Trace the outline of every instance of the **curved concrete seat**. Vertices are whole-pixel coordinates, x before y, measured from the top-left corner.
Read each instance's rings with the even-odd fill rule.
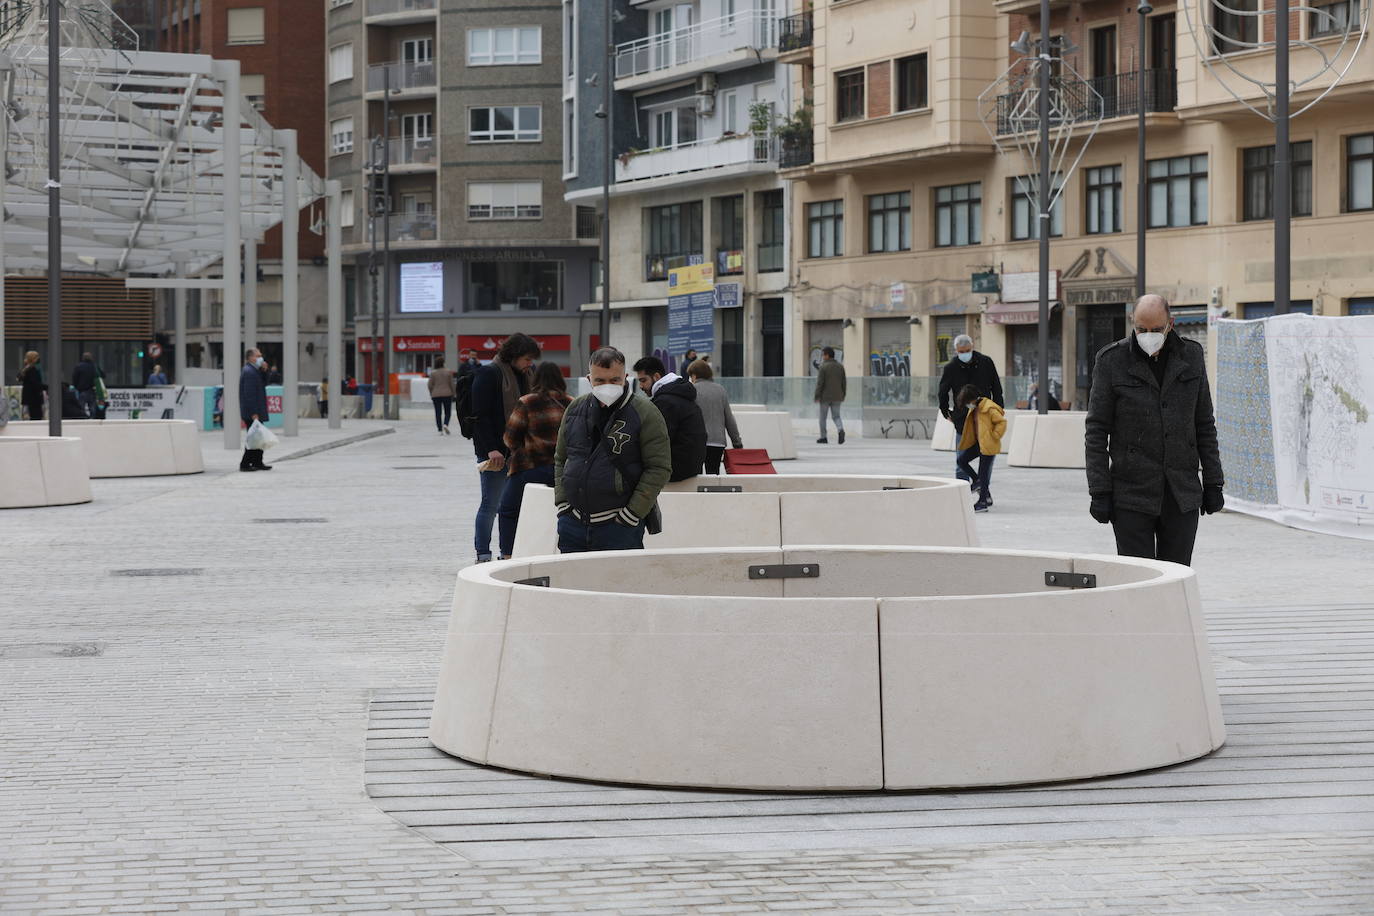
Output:
[[[748,475],[703,475],[666,486],[659,499],[664,519],[664,532],[646,538],[648,548],[776,546],[825,539],[839,543],[880,543],[917,546],[976,546],[978,542],[967,483],[949,478],[927,477]],[[512,555],[525,558],[557,553],[556,516],[552,487],[526,486]],[[699,492],[699,487],[740,487],[739,493]]]
[[[944,418],[942,414],[937,414],[931,440],[931,450],[947,451],[952,452],[957,451],[958,439],[955,428],[952,422]],[[1007,410],[1004,415],[1007,423],[1003,438],[1003,454],[1006,454],[1019,417],[1032,413],[1024,410]]]
[[[775,461],[796,459],[798,455],[790,412],[760,410],[735,412],[735,420],[744,446],[748,448],[762,448],[767,450],[770,458]]]
[[[1044,414],[1030,411],[1016,411],[1018,418],[1014,428],[1009,429],[1008,465],[1020,467],[1060,468],[1085,468],[1085,427],[1086,411],[1055,411]]]
[[[16,424],[12,423],[0,429],[0,509],[69,505],[91,501],[92,497],[85,453],[81,441],[75,438],[22,435],[10,431]]]
[[[1185,566],[1127,558],[951,548],[791,546],[780,549],[704,549],[583,554],[475,565],[460,572],[429,734],[436,747],[474,762],[545,775],[644,784],[787,790],[909,789],[1006,785],[1096,777],[1169,765],[1208,754],[1226,739],[1194,573]],[[1046,582],[1052,572],[1074,586],[1095,575],[1097,587],[1065,588]],[[791,574],[750,567],[792,564]]]
[[[81,440],[91,478],[108,478],[188,474],[204,472],[204,466],[197,426],[193,420],[138,419],[134,420],[62,420],[62,428],[65,435]],[[0,431],[0,435],[41,435],[47,428],[46,421],[26,421],[10,424]]]
[[[764,404],[731,404],[732,413],[749,412],[756,412],[767,411],[768,407]]]

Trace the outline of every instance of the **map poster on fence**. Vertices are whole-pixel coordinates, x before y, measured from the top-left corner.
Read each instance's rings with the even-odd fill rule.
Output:
[[[673,269],[669,273],[668,322],[668,349],[675,359],[691,348],[704,355],[715,350],[714,328],[715,294],[714,265],[702,264]]]

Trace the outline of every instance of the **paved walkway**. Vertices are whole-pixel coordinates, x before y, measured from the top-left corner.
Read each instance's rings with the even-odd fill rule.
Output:
[[[921,829],[944,810],[995,810],[978,792],[917,795],[887,816],[894,830],[800,835],[762,848],[699,837],[663,852],[633,843],[594,854],[513,839],[479,856],[438,843],[386,814],[368,794],[369,721],[389,698],[421,703],[434,684],[455,571],[468,561],[476,487],[466,440],[440,438],[418,420],[378,438],[279,463],[270,475],[231,472],[238,458],[206,442],[207,475],[94,482],[94,503],[0,515],[0,913],[194,912],[657,913],[845,909],[852,912],[1113,912],[1370,913],[1374,889],[1374,681],[1368,544],[1299,532],[1233,514],[1204,520],[1198,561],[1235,748],[1273,789],[1236,795],[1231,816],[1182,817],[1188,795],[1206,791],[1203,778],[1165,786],[1158,774],[997,794],[1018,803],[1062,794],[1064,816],[971,835]],[[978,518],[985,545],[1109,550],[1110,532],[1087,519],[1079,472],[997,469],[994,512]],[[783,472],[948,470],[953,458],[909,442],[851,440],[845,447],[807,445]],[[1090,801],[1131,811],[1137,827],[1073,833],[1073,813]],[[1276,818],[1282,805],[1302,807],[1302,821]],[[1241,755],[1203,763],[1219,774]],[[334,437],[306,429],[310,445]],[[357,421],[345,433],[386,426]]]

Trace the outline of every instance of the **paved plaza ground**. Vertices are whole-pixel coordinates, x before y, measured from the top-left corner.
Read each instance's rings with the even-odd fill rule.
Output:
[[[624,913],[807,912],[1374,913],[1374,551],[1369,543],[1296,531],[1233,513],[1203,519],[1196,560],[1228,728],[1227,746],[1205,760],[1132,776],[1012,790],[823,796],[651,790],[542,779],[469,766],[438,753],[423,738],[457,570],[469,562],[477,486],[469,443],[419,422],[349,422],[341,433],[304,420],[302,437],[268,453],[272,473],[241,474],[216,435],[204,435],[205,475],[93,481],[94,503],[0,514],[0,914],[205,912]],[[996,468],[994,510],[977,521],[984,546],[1112,553],[1110,530],[1089,519],[1082,472]],[[814,446],[811,435],[781,473],[950,473],[953,459],[922,442],[853,439],[844,446]]]

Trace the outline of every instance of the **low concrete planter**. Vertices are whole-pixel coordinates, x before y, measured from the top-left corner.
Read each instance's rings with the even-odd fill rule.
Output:
[[[72,437],[49,437],[41,435],[22,435],[12,431],[16,425],[30,426],[29,420],[20,424],[12,423],[0,429],[0,509],[57,506],[89,502],[92,498],[85,451],[80,440]],[[46,426],[42,421],[35,425]]]
[[[1085,468],[1085,427],[1086,411],[1057,411],[1044,414],[1028,411],[1016,411],[1019,416],[1014,428],[1009,431],[1008,464],[1018,467],[1060,468]]]
[[[135,420],[62,420],[62,428],[65,435],[81,440],[91,478],[109,478],[190,474],[205,471],[196,422],[188,420],[139,419]],[[46,421],[22,421],[0,429],[0,436],[12,435],[27,436],[43,435],[49,426]]]
[[[667,486],[659,499],[664,518],[664,532],[646,538],[646,546],[654,549],[690,547],[769,547],[820,540],[842,543],[878,543],[902,545],[974,546],[978,544],[968,484],[959,480],[931,477],[747,475],[703,475]],[[530,557],[557,553],[556,516],[552,488],[538,485],[525,487],[513,556]],[[698,487],[740,487],[742,492],[700,492]]]
[[[1225,739],[1194,572],[1185,566],[1126,558],[950,548],[797,546],[780,549],[705,549],[587,554],[477,565],[460,572],[429,735],[439,749],[478,763],[545,775],[644,784],[779,790],[912,789],[1004,785],[1096,777],[1163,766],[1206,755]],[[1095,587],[1064,588],[1047,583],[1051,574],[1075,586],[1095,576]]]
[[[939,414],[936,419],[931,441],[932,450],[956,452],[959,440],[953,423]],[[1002,454],[1007,454],[1019,418],[1034,413],[1031,411],[1014,409],[1003,413],[1007,423],[1002,442]]]
[[[741,439],[746,448],[765,448],[773,461],[797,459],[798,453],[790,413],[778,411],[739,411],[734,414]]]

